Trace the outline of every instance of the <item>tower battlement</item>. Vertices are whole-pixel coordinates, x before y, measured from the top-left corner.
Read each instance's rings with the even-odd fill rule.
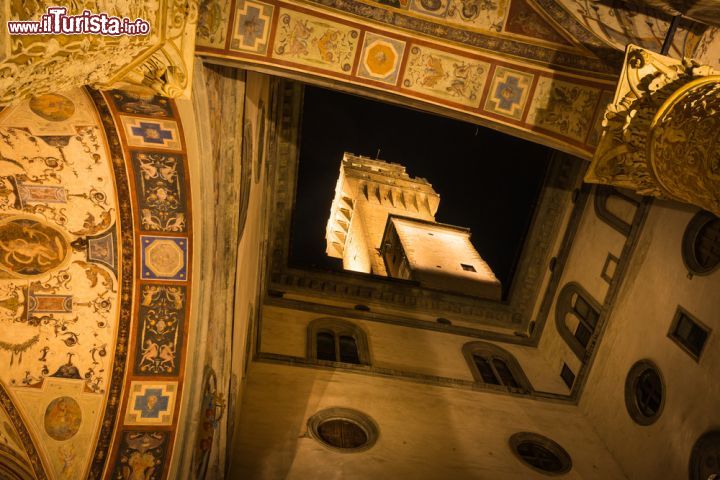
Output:
[[[436,288],[449,285],[454,291],[496,299],[500,299],[500,283],[469,241],[469,230],[437,223],[435,217],[441,197],[426,179],[410,177],[403,165],[346,153],[342,157],[335,194],[326,228],[326,252],[329,256],[343,259],[343,269],[419,281],[429,287]],[[389,263],[384,243],[389,230],[397,240],[391,247],[412,260],[400,275],[396,265]],[[428,271],[429,262],[433,264],[431,270],[442,268],[442,272]],[[408,233],[408,221],[412,224],[412,235]],[[428,236],[418,234],[420,230],[427,231]],[[411,255],[412,251],[425,252]],[[432,258],[424,258],[430,252]],[[462,268],[474,268],[470,272]]]

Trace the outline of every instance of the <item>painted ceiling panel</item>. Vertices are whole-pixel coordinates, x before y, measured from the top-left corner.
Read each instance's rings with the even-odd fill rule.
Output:
[[[92,454],[106,396],[117,332],[118,314],[118,209],[113,173],[96,114],[90,99],[81,89],[62,93],[42,95],[5,110],[0,121],[0,161],[2,165],[0,215],[0,330],[0,379],[13,393],[20,411],[48,463],[51,478],[81,476]]]
[[[549,13],[531,0],[515,0],[511,3],[417,0],[391,6],[370,0],[334,0],[299,2],[237,0],[229,10],[215,0],[207,0],[200,7],[200,24],[208,27],[199,29],[198,51],[208,57],[216,57],[296,75],[330,86],[368,89],[407,99],[458,115],[470,116],[482,124],[556,147],[589,159],[596,143],[600,116],[614,88],[614,67],[607,60],[596,57],[588,47],[607,47],[564,10],[554,10]],[[477,18],[493,16],[495,24],[472,25],[462,17],[463,7],[466,14],[477,12]],[[556,24],[554,19],[563,14],[572,20],[568,31]],[[580,39],[572,31],[581,31]]]
[[[236,61],[238,65],[293,76],[316,84],[368,94],[375,91],[391,101],[419,105],[557,148],[589,160],[598,140],[601,115],[612,96],[626,43],[635,43],[659,50],[668,29],[670,17],[646,7],[633,7],[622,1],[600,2],[592,0],[269,0],[235,0],[230,6],[218,0],[205,0],[200,3],[197,51],[211,60]],[[711,64],[720,60],[720,36],[704,26],[688,22],[682,23],[674,41],[675,54],[700,55]]]
[[[98,91],[75,89],[66,92],[42,95],[18,103],[0,113],[0,357],[0,384],[4,409],[17,430],[29,432],[18,436],[38,478],[66,479],[107,477],[159,479],[167,477],[167,461],[171,455],[184,370],[191,262],[190,202],[182,126],[171,100],[130,92],[110,91],[110,106]],[[22,452],[13,455],[20,463]]]
[[[672,16],[661,9],[652,7],[653,2],[659,6],[665,2],[651,0],[643,2],[630,2],[622,0],[599,1],[595,0],[535,0],[539,3],[545,3],[547,8],[550,2],[555,2],[564,9],[580,24],[607,45],[619,51],[625,50],[627,44],[634,44],[655,52],[660,52],[671,24]],[[713,66],[720,66],[720,30],[716,27],[682,18],[673,36],[668,55],[677,58],[686,57],[695,59],[701,63]]]

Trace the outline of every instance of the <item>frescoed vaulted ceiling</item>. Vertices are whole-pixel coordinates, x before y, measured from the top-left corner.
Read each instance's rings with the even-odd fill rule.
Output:
[[[36,479],[99,478],[103,471],[112,472],[112,478],[162,478],[166,454],[171,453],[184,369],[190,257],[189,197],[182,132],[172,100],[123,91],[100,92],[75,89],[60,93],[40,95],[18,103],[0,112],[0,408],[0,457],[13,459],[13,472],[32,471]]]
[[[631,43],[653,51],[660,51],[671,22],[671,16],[638,2],[633,3],[621,0],[605,2],[594,0],[559,0],[560,4],[581,24],[608,45],[619,50],[624,50],[626,46]],[[716,40],[718,29],[687,20],[683,20],[674,36],[669,55],[678,58],[685,56],[697,59],[704,63],[720,66],[720,44]]]
[[[67,479],[81,478],[164,479],[176,441],[189,333],[192,250],[190,183],[183,129],[175,102],[144,89],[107,92],[78,88],[58,92],[11,95],[17,101],[0,112],[0,477]],[[590,159],[599,143],[601,115],[613,97],[626,43],[660,49],[671,17],[615,0],[201,0],[196,51],[207,60],[269,72],[452,115],[551,146]],[[682,22],[670,54],[692,56],[712,65],[720,65],[720,35],[718,29]],[[260,104],[241,128],[248,146],[268,105]],[[172,96],[189,88],[188,77],[175,86],[165,69],[151,72],[167,81],[159,91]],[[214,412],[215,374],[205,379],[207,411]],[[245,214],[252,176],[242,168]],[[45,71],[43,89],[63,79]],[[193,3],[176,2],[194,22]],[[212,437],[212,428],[205,426],[198,436]],[[246,146],[245,162],[258,151]],[[100,64],[93,61],[85,64],[86,74]],[[87,78],[62,85],[87,84]]]
[[[270,72],[278,71],[327,86],[380,95],[387,99],[446,113],[558,148],[589,160],[597,144],[602,113],[611,99],[622,62],[624,46],[633,42],[659,51],[672,18],[648,7],[633,7],[622,1],[600,2],[592,0],[308,0],[304,1],[258,0],[236,0],[229,4],[218,0],[203,0],[200,5],[196,50],[205,57]],[[684,21],[676,34],[671,54],[700,55],[715,62],[720,61],[720,39],[711,28]]]

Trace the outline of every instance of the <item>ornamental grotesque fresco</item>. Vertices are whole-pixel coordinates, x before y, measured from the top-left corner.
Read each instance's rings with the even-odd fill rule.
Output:
[[[50,478],[78,478],[90,457],[110,380],[117,326],[119,283],[118,207],[112,167],[92,101],[81,89],[57,94],[39,95],[4,110],[0,116],[0,333],[0,382],[10,389],[17,402],[16,407],[28,420],[28,427],[38,439],[39,455],[47,457]]]
[[[179,117],[172,101],[132,89],[102,94],[94,90],[74,89],[57,93],[39,94],[0,111],[0,395],[0,414],[7,414],[17,435],[16,464],[33,472],[20,478],[53,479],[100,478],[104,471],[118,479],[166,477],[166,456],[174,446],[168,441],[176,425],[185,350],[191,253],[190,214],[185,145]]]

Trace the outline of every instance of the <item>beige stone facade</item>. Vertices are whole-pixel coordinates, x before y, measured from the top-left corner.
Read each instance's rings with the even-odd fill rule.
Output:
[[[709,479],[719,475],[720,347],[720,220],[699,206],[717,213],[717,77],[708,67],[720,66],[717,28],[690,19],[715,18],[706,3],[644,1],[644,6],[593,4],[574,0],[440,1],[159,1],[60,2],[72,10],[103,9],[113,15],[147,18],[156,27],[148,38],[0,35],[0,477],[15,479],[400,479],[541,479],[551,474],[568,479]],[[343,158],[326,232],[328,255],[343,259],[344,271],[307,270],[288,262],[299,161],[305,83],[460,119],[555,148],[512,281],[502,301],[499,282],[469,240],[469,231],[435,221],[440,198],[426,179],[412,178],[403,166],[349,154]],[[0,21],[35,19],[48,2],[9,1],[0,6]],[[664,58],[656,54],[672,19],[663,11],[685,14]]]

